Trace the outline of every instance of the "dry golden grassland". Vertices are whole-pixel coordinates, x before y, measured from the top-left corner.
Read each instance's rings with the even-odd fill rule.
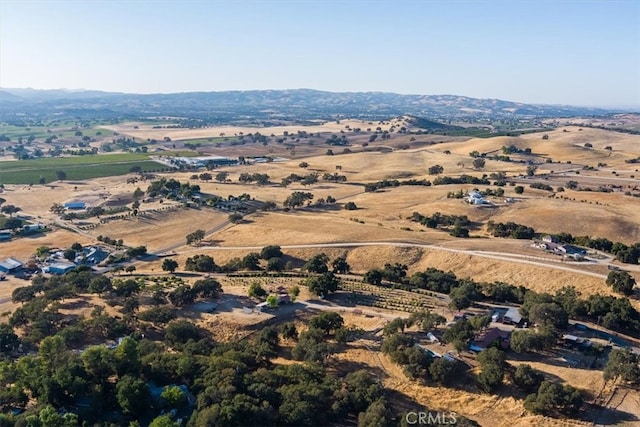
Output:
[[[151,252],[169,249],[183,270],[185,259],[196,254],[210,254],[219,265],[270,244],[289,245],[371,242],[406,242],[436,246],[409,247],[377,246],[317,248],[283,248],[288,259],[298,266],[320,250],[333,258],[344,254],[355,273],[397,262],[408,265],[410,273],[431,267],[452,271],[459,277],[470,277],[479,281],[502,281],[552,293],[566,285],[573,285],[585,296],[596,293],[611,294],[603,278],[513,261],[519,255],[550,264],[606,275],[607,267],[558,263],[558,258],[531,248],[528,241],[490,238],[484,226],[471,227],[472,239],[455,239],[443,231],[429,229],[407,218],[414,212],[466,215],[477,224],[512,221],[534,227],[536,231],[602,237],[627,243],[640,241],[640,198],[625,196],[620,192],[609,193],[568,191],[550,197],[551,193],[526,187],[523,195],[516,195],[513,186],[504,186],[505,196],[516,200],[507,204],[503,198],[490,198],[494,207],[473,207],[458,199],[447,198],[447,192],[474,189],[473,185],[430,186],[400,186],[366,194],[360,184],[386,179],[430,179],[427,168],[436,164],[443,165],[445,175],[471,174],[476,176],[501,171],[511,177],[526,174],[526,164],[487,161],[483,171],[473,170],[470,151],[491,152],[512,144],[522,149],[530,147],[535,154],[552,158],[554,163],[541,165],[538,173],[565,170],[565,179],[610,184],[623,177],[624,183],[633,182],[636,166],[623,161],[640,156],[640,136],[570,126],[549,132],[545,141],[540,134],[451,142],[422,146],[420,141],[434,136],[418,137],[414,148],[387,153],[367,152],[332,156],[320,155],[328,146],[308,148],[317,155],[305,157],[306,169],[299,168],[300,158],[289,161],[221,168],[212,172],[228,171],[232,183],[198,182],[204,193],[226,196],[247,193],[259,200],[276,202],[280,206],[293,191],[312,192],[315,200],[329,196],[339,199],[335,207],[299,209],[251,214],[242,224],[228,224],[206,238],[205,247],[186,246],[185,235],[198,229],[211,230],[226,223],[228,214],[207,208],[146,212],[172,203],[142,203],[140,217],[109,222],[94,229],[74,232],[59,228],[52,232],[0,244],[0,258],[14,256],[25,261],[40,246],[67,248],[74,242],[94,243],[98,234],[122,240],[129,246],[146,245]],[[385,385],[430,408],[446,408],[466,415],[486,426],[577,426],[585,423],[526,415],[521,399],[419,385],[406,380],[402,370],[378,352],[371,352],[363,339],[336,357],[341,362],[367,365],[374,372],[382,371]],[[52,224],[64,222],[49,212],[50,205],[76,199],[97,205],[115,199],[129,200],[136,187],[145,189],[148,183],[127,184],[125,176],[78,182],[59,182],[49,186],[7,186],[1,197],[18,206],[35,221]],[[346,126],[366,128],[379,126],[354,120],[308,127],[265,128],[153,129],[140,124],[137,130],[129,123],[112,129],[137,138],[171,138],[175,140],[255,132],[266,134],[288,132],[337,132]],[[181,314],[216,332],[216,340],[240,337],[248,331],[244,328],[269,315],[243,314],[235,309],[214,316],[182,310]],[[534,366],[577,387],[596,391],[602,387],[601,373],[530,362]],[[293,173],[304,175],[312,172],[344,174],[347,184],[320,182],[308,188],[296,183],[286,188],[279,186],[281,179]],[[274,184],[263,186],[239,184],[238,177],[242,173],[267,173]],[[370,331],[382,326],[383,319],[344,314],[347,324],[356,324]],[[246,296],[248,283],[221,277],[225,295]],[[136,262],[136,274],[163,274],[160,260]],[[28,283],[11,277],[0,284],[0,302],[10,297],[14,288]],[[449,250],[488,251],[505,255],[499,260]],[[393,145],[398,141],[409,142],[409,136],[394,137],[391,141],[379,141],[371,145]],[[85,314],[101,302],[94,298],[77,310]],[[188,182],[193,172],[164,175]],[[340,208],[347,200],[355,202],[359,209],[350,211]],[[597,171],[582,170],[582,165],[596,166],[599,162],[608,163]],[[0,303],[0,314],[13,308],[11,301]],[[191,283],[201,275],[184,278]],[[300,299],[310,298],[304,289]],[[289,284],[297,284],[300,279],[289,279]],[[594,146],[590,150],[583,146],[587,142]],[[638,281],[640,274],[631,271]],[[76,227],[77,221],[65,225]]]
[[[263,135],[282,135],[286,132],[295,134],[299,131],[310,133],[338,132],[349,128],[359,128],[363,130],[370,128],[374,130],[379,127],[386,131],[392,126],[407,126],[402,117],[383,122],[355,120],[344,120],[327,122],[319,121],[313,125],[290,125],[266,127],[258,126],[218,126],[194,129],[173,128],[167,129],[154,129],[153,125],[141,123],[129,123],[103,127],[125,135],[143,139],[152,139],[161,140],[168,136],[173,140],[184,140],[200,138],[216,138],[222,136],[232,137],[236,135],[259,133]]]
[[[555,160],[578,162],[593,159],[595,150],[585,150],[583,145],[588,139],[597,150],[611,144],[615,159],[605,159],[612,168],[629,167],[623,159],[638,156],[638,136],[588,129],[579,132],[575,126],[548,132],[549,140],[543,140],[540,134],[441,143],[424,148],[381,153],[370,152],[336,156],[319,155],[305,158],[309,168],[299,168],[299,160],[222,168],[233,183],[197,182],[204,192],[222,196],[248,194],[260,200],[272,200],[281,205],[292,191],[310,191],[316,199],[334,196],[339,202],[354,201],[359,209],[350,211],[338,208],[308,209],[253,214],[244,224],[227,227],[206,239],[221,247],[307,244],[332,242],[399,241],[433,244],[449,243],[460,249],[480,247],[488,251],[509,243],[503,239],[480,239],[456,240],[445,232],[428,229],[407,219],[415,211],[428,215],[438,212],[467,216],[480,225],[491,219],[498,222],[512,221],[532,226],[540,232],[569,232],[575,235],[587,234],[630,243],[640,240],[640,199],[616,193],[579,192],[568,190],[550,199],[550,192],[525,188],[524,194],[517,195],[511,186],[503,187],[506,197],[515,197],[516,203],[505,203],[504,199],[489,198],[496,206],[478,208],[447,197],[447,192],[473,189],[473,185],[423,186],[404,186],[384,189],[374,193],[364,193],[363,187],[349,184],[389,179],[434,179],[426,173],[429,166],[440,163],[444,168],[444,175],[472,174],[477,176],[495,171],[503,171],[509,176],[523,174],[526,168],[524,164],[488,161],[483,171],[473,171],[468,153],[474,150],[489,152],[511,144],[550,156]],[[194,247],[180,248],[186,234],[197,229],[209,230],[225,221],[227,214],[204,208],[151,213],[135,218],[111,222],[77,235],[60,229],[57,233],[2,244],[3,254],[26,258],[40,245],[64,246],[73,241],[87,243],[99,235],[121,238],[129,245],[147,245],[150,251],[176,246],[181,262]],[[597,279],[554,270],[551,278],[545,276],[543,268],[433,250],[423,250],[420,260],[391,255],[392,248],[357,248],[349,253],[350,261],[358,272],[388,261],[408,263],[412,271],[429,265],[484,280],[505,280],[542,290],[553,290],[567,282],[584,283],[585,292],[607,291],[602,285],[594,286]],[[126,177],[114,177],[81,182],[64,182],[49,186],[8,186],[3,196],[10,203],[22,207],[24,212],[45,223],[59,221],[49,211],[50,205],[74,199],[97,203],[110,199],[129,198],[136,187],[146,188],[147,183],[125,184]],[[329,173],[337,172],[348,177],[346,185],[321,182],[306,188],[296,182],[285,189],[278,184],[288,174]],[[238,176],[243,173],[268,173],[273,184],[264,186],[239,184]],[[232,256],[225,251],[211,251],[220,264]],[[596,180],[599,172],[584,171],[573,178],[580,182],[587,174]],[[188,181],[193,172],[172,174],[177,180]],[[472,228],[472,235],[487,236],[485,228]],[[141,210],[161,207],[143,202]]]

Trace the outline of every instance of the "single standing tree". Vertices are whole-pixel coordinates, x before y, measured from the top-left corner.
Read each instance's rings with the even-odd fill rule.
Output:
[[[296,191],[289,195],[285,201],[284,204],[285,207],[294,208],[301,206],[307,201],[313,199],[313,194],[308,192],[300,192]]]
[[[276,245],[270,245],[263,247],[260,253],[260,257],[265,260],[268,260],[272,258],[281,258],[283,255],[282,251],[280,246]]]
[[[202,173],[199,175],[199,179],[206,182],[211,180],[212,179],[212,175],[210,173],[206,172],[207,173]]]
[[[218,172],[215,176],[215,180],[221,183],[226,182],[227,179],[229,175],[229,173],[225,171],[220,171],[222,172]]]
[[[485,167],[485,163],[486,163],[484,158],[478,157],[473,160],[473,165],[474,169],[482,169]]]
[[[22,209],[16,206],[12,205],[5,205],[0,208],[0,212],[8,214],[11,216],[15,213],[16,213],[22,210]]]
[[[231,223],[238,224],[242,222],[243,220],[243,215],[239,213],[231,213],[228,217],[228,219]]]
[[[480,386],[484,391],[489,392],[493,391],[502,384],[506,366],[506,356],[501,350],[492,347],[479,352],[477,359],[482,370],[478,377],[478,382]]]
[[[205,231],[200,229],[186,235],[186,238],[187,244],[196,244],[203,240],[205,236]]]
[[[606,280],[606,284],[612,287],[615,292],[623,294],[627,296],[633,294],[633,290],[636,284],[635,280],[628,272],[624,271],[610,271]]]
[[[256,298],[261,298],[267,295],[267,293],[261,286],[258,282],[252,282],[249,287],[248,294],[249,297]]]
[[[339,257],[338,257],[332,261],[332,270],[334,273],[341,274],[345,274],[349,273],[350,269],[350,265],[347,263],[346,258],[345,256],[341,256]]]
[[[338,287],[340,283],[340,279],[330,272],[326,272],[318,276],[313,276],[306,279],[306,283],[309,289],[309,291],[319,296],[327,296],[328,293],[337,291]]]
[[[313,256],[308,262],[304,264],[303,269],[312,273],[324,273],[329,271],[327,264],[329,262],[329,258],[325,253],[320,253]]]
[[[136,201],[137,200],[144,196],[144,191],[141,190],[140,187],[137,187],[135,191],[134,189],[133,196],[133,197]]]
[[[63,181],[66,180],[67,176],[66,172],[62,171],[63,170],[60,170],[56,171],[56,176],[59,181]]]
[[[438,175],[442,173],[443,173],[444,169],[441,165],[434,165],[428,168],[428,173],[431,175]]]
[[[167,258],[163,262],[162,267],[163,271],[169,271],[172,275],[178,267],[178,263],[176,260]]]

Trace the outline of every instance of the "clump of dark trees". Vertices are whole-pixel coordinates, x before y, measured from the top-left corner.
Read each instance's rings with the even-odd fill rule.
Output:
[[[0,415],[0,422],[2,426],[41,425],[123,425],[178,426],[170,416],[159,414],[175,410],[181,418],[186,418],[189,426],[211,426],[326,425],[350,419],[358,419],[360,425],[388,425],[395,416],[384,396],[384,390],[377,379],[364,370],[355,370],[342,377],[329,373],[325,366],[328,356],[340,342],[344,342],[359,331],[345,328],[340,314],[328,312],[310,319],[308,330],[299,334],[290,323],[280,329],[266,327],[249,339],[220,343],[214,342],[203,329],[186,320],[174,320],[162,328],[162,341],[152,341],[134,333],[112,349],[102,345],[90,346],[79,352],[70,350],[67,338],[61,333],[43,339],[36,354],[13,359],[5,358],[1,361],[0,411],[6,412],[15,408],[26,408],[20,415]],[[279,353],[282,338],[297,340],[292,355],[305,363],[288,365],[275,365],[271,362]],[[159,399],[152,397],[149,386],[167,386]],[[180,384],[188,388],[192,400],[179,388],[171,385]],[[30,397],[37,403],[26,407]],[[4,325],[0,332],[6,333]]]
[[[373,192],[383,188],[392,187],[396,187],[405,185],[420,186],[431,186],[431,182],[425,179],[419,180],[415,179],[403,180],[392,180],[387,179],[379,181],[372,183],[367,183],[364,187],[366,192]]]
[[[146,192],[149,197],[165,197],[168,199],[176,199],[180,197],[185,197],[189,198],[200,191],[200,185],[192,185],[187,182],[183,183],[172,178],[168,179],[162,178],[152,182],[147,189]]]
[[[474,176],[463,174],[458,177],[440,176],[434,179],[433,185],[439,185],[462,184],[487,185],[491,184],[490,180],[484,175],[480,178]]]
[[[450,234],[455,237],[469,237],[469,231],[468,227],[472,224],[466,215],[448,215],[437,212],[430,216],[425,216],[415,211],[410,218],[411,220],[419,223],[429,228],[443,228],[449,231]]]

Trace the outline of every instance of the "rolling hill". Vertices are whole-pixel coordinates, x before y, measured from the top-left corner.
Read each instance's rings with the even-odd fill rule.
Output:
[[[45,90],[0,88],[0,120],[7,121],[28,118],[42,119],[53,115],[86,118],[135,118],[164,116],[181,117],[212,123],[228,122],[242,117],[246,120],[270,120],[274,122],[290,120],[333,119],[341,117],[380,119],[407,114],[432,119],[462,120],[467,119],[507,118],[511,119],[595,115],[605,115],[616,111],[603,109],[555,105],[534,105],[495,99],[480,99],[451,95],[406,95],[378,92],[350,92],[338,93],[307,89],[172,93],[168,94],[134,94],[77,90]]]

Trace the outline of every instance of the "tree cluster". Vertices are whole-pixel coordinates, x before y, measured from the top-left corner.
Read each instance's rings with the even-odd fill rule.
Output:
[[[460,215],[448,215],[437,212],[430,216],[425,216],[415,211],[410,218],[411,220],[419,223],[429,228],[436,228],[441,227],[449,229],[450,234],[456,237],[469,237],[469,230],[467,227],[472,224],[466,215],[458,216]]]
[[[632,352],[628,349],[613,349],[610,353],[603,374],[604,379],[608,381],[611,380],[615,381],[619,378],[623,381],[635,385],[640,384],[640,357]]]
[[[388,355],[391,360],[402,367],[405,375],[414,380],[431,381],[442,384],[449,384],[453,382],[456,376],[456,362],[449,361],[443,358],[434,358],[423,349],[415,345],[415,341],[412,337],[401,332],[395,332],[387,335],[384,339],[381,350],[384,354]],[[404,319],[397,319],[391,323],[402,323]]]
[[[270,176],[266,174],[258,173],[248,174],[250,173],[241,173],[238,179],[240,183],[250,183],[255,182],[259,185],[266,185],[270,183]]]
[[[215,263],[214,259],[210,255],[197,254],[192,257],[188,257],[185,263],[185,270],[189,271],[204,272],[214,272],[218,271],[218,267]]]
[[[531,227],[530,227],[512,222],[502,223],[497,223],[490,219],[487,224],[487,230],[495,237],[508,237],[518,239],[532,239],[535,235],[535,230]]]
[[[407,265],[396,263],[394,264],[386,263],[383,269],[374,269],[367,271],[363,277],[363,282],[375,285],[381,285],[383,280],[385,280],[396,283],[405,283],[408,268]]]
[[[489,179],[488,180],[484,174],[481,178],[469,175],[463,174],[458,177],[443,176],[439,176],[433,180],[433,185],[439,185],[462,184],[485,185],[490,185],[491,183]]]
[[[307,202],[310,202],[314,197],[312,193],[308,192],[303,192],[295,191],[286,198],[284,203],[284,207],[289,208],[294,208],[302,206]]]
[[[419,180],[415,179],[403,180],[390,180],[386,179],[384,180],[365,184],[365,192],[373,192],[383,188],[392,187],[396,187],[404,185],[415,186],[431,186],[431,182],[425,179]]]
[[[187,182],[183,183],[172,178],[168,179],[162,177],[160,180],[154,181],[150,184],[146,191],[147,195],[151,197],[157,197],[162,196],[171,199],[176,199],[180,197],[186,197],[188,198],[201,191],[199,185],[192,185]]]
[[[578,413],[583,403],[583,397],[581,391],[569,385],[561,385],[548,381],[543,381],[540,385],[536,393],[529,394],[524,403],[525,408],[533,413],[538,414],[557,417],[574,415]]]

